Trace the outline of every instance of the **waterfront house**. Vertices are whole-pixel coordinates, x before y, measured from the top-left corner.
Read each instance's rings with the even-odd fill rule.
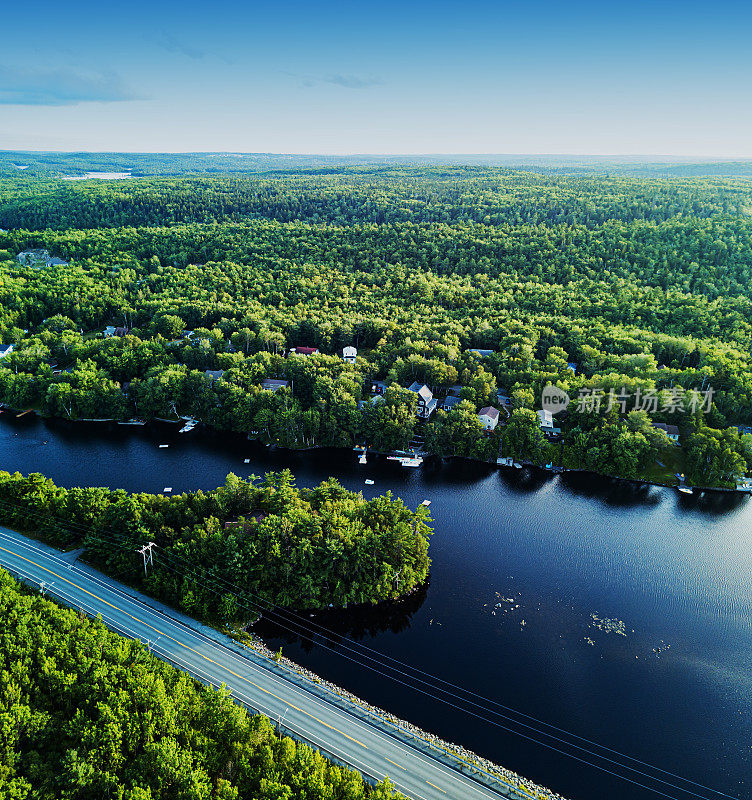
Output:
[[[213,383],[221,379],[224,373],[224,370],[205,370],[204,373]]]
[[[279,390],[289,388],[290,383],[288,380],[274,379],[264,379],[261,385],[263,389],[270,391],[275,392]]]
[[[478,416],[483,425],[485,431],[493,431],[496,427],[499,421],[499,410],[494,407],[488,406],[480,409]]]
[[[440,408],[445,411],[449,412],[462,401],[461,397],[453,395],[449,395],[443,399],[440,404]]]
[[[553,425],[553,416],[551,411],[544,409],[536,411],[539,417],[539,423],[541,431],[546,435],[557,435],[561,433],[561,429]]]
[[[670,440],[675,443],[678,443],[679,439],[679,428],[674,425],[670,425],[662,423],[651,423],[654,429],[663,431]]]
[[[14,349],[14,344],[2,344],[0,347],[0,359],[4,358],[10,354]]]
[[[291,355],[292,354],[303,356],[310,356],[318,353],[319,349],[315,347],[299,346],[293,348],[289,351]]]
[[[355,363],[357,356],[357,349],[352,346],[348,346],[343,349],[342,356],[344,361],[351,363]]]
[[[407,390],[413,392],[417,395],[418,399],[416,414],[420,419],[428,419],[436,408],[438,403],[431,391],[426,384],[421,384],[416,381],[407,388]]]

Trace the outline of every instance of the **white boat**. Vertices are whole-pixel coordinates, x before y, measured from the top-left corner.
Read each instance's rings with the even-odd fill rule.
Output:
[[[249,458],[245,458],[243,463],[246,464],[250,463],[250,459]]]
[[[398,461],[402,466],[411,467],[419,467],[423,462],[423,458],[418,456],[388,456],[388,460]]]
[[[521,469],[523,466],[520,462],[514,461],[512,464],[513,467],[519,469]]]
[[[680,485],[676,488],[678,488],[679,492],[686,494],[693,494],[693,492],[692,488],[684,485]]]
[[[431,501],[429,500],[425,500],[419,505],[427,507],[431,505]]]
[[[367,464],[367,460],[365,452],[359,457],[358,462],[363,465]]]
[[[178,432],[181,433],[185,433],[189,432],[194,429],[198,425],[198,421],[194,419],[189,419],[186,423]]]
[[[374,481],[371,479],[366,479],[365,482],[366,485],[374,485]]]
[[[126,425],[143,426],[147,423],[143,420],[132,418],[133,419],[118,421],[118,425]]]
[[[167,448],[170,446],[167,444],[160,444],[159,447],[160,449]]]
[[[165,487],[162,492],[169,493],[173,491],[172,487]]]

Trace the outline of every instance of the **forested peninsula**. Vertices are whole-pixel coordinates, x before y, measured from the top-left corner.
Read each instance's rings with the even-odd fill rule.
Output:
[[[0,335],[6,351],[0,362],[0,403],[67,419],[191,418],[287,447],[363,445],[381,452],[406,450],[495,461],[498,456],[671,484],[681,472],[694,485],[735,488],[752,467],[752,299],[752,185],[744,178],[649,178],[528,172],[494,168],[405,166],[275,172],[262,175],[177,176],[73,183],[35,176],[0,181]],[[627,398],[578,413],[573,404],[545,431],[538,414],[542,389],[550,383],[573,399],[589,394]],[[437,403],[423,416],[415,387],[426,386]],[[481,411],[499,411],[498,424],[484,425]],[[707,393],[707,405],[688,402],[694,391]]]
[[[242,628],[270,607],[320,608],[375,603],[398,599],[424,583],[428,576],[429,513],[423,505],[414,512],[389,494],[369,500],[346,490],[332,478],[313,489],[296,489],[291,473],[285,471],[246,481],[229,474],[225,485],[215,490],[167,496],[88,487],[62,489],[41,475],[0,472],[0,523],[64,549],[84,549],[84,559],[108,574],[211,624]],[[137,550],[150,542],[156,544],[147,575]]]

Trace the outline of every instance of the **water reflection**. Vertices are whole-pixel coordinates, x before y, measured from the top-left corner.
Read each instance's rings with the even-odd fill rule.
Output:
[[[291,613],[280,610],[264,615],[260,621],[254,625],[253,631],[266,640],[272,639],[287,645],[297,644],[306,652],[311,652],[317,641],[335,649],[344,640],[369,640],[386,631],[397,635],[410,627],[412,617],[421,607],[425,601],[431,579],[408,597],[398,602],[383,603],[376,606],[356,606],[343,610],[335,610],[312,613],[307,611]]]

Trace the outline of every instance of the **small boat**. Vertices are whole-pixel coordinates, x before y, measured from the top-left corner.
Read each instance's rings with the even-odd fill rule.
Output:
[[[429,500],[423,500],[420,505],[423,506],[427,507],[431,505],[431,501]]]
[[[365,482],[366,485],[374,485],[375,482],[371,479],[366,479]]]
[[[186,433],[192,431],[198,425],[198,421],[194,419],[189,419],[186,423],[178,432],[181,433]]]
[[[388,456],[388,460],[397,461],[403,466],[410,467],[419,467],[423,462],[422,457],[416,456],[405,456],[397,455],[395,456]]]
[[[249,458],[245,458],[243,463],[246,464],[250,463],[250,459]]]
[[[684,485],[680,485],[677,487],[679,492],[686,494],[693,494],[693,489],[690,487]]]
[[[167,448],[170,446],[167,444],[160,444],[159,447],[160,449]]]
[[[523,466],[520,462],[514,461],[512,464],[513,467],[519,469],[521,469]]]
[[[118,425],[125,425],[142,426],[146,425],[146,421],[135,418],[132,418],[128,420],[122,420],[118,421]]]
[[[173,491],[172,487],[165,487],[162,492],[169,493]]]

